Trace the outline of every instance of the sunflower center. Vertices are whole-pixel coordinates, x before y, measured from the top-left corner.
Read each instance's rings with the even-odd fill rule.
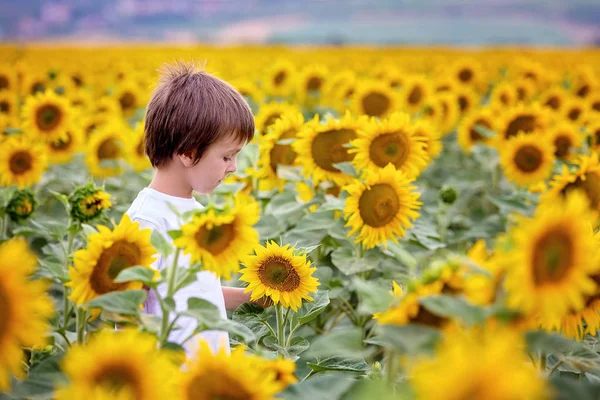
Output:
[[[471,70],[467,69],[463,69],[459,72],[458,76],[460,81],[464,83],[466,83],[470,82],[473,77],[473,73]]]
[[[61,123],[62,117],[62,113],[60,109],[54,105],[48,104],[40,107],[36,114],[36,122],[39,129],[46,132],[51,131],[57,127]]]
[[[486,120],[481,118],[476,120],[469,132],[470,136],[470,138],[473,142],[484,141],[485,137],[478,133],[475,128],[478,125],[482,126],[487,129],[490,130],[492,129],[491,124]]]
[[[370,116],[382,117],[386,114],[391,104],[390,99],[384,94],[377,92],[371,92],[362,98],[362,102],[363,108],[366,114]]]
[[[37,81],[33,83],[30,88],[30,94],[33,95],[34,95],[39,92],[43,92],[45,89],[44,83],[39,81]]]
[[[514,161],[519,170],[525,172],[532,172],[537,170],[542,163],[543,155],[539,149],[534,146],[530,145],[526,145],[518,149],[515,155]]]
[[[562,230],[555,228],[547,233],[535,243],[533,255],[533,278],[536,285],[541,285],[548,283],[559,282],[567,273],[572,264],[573,254],[573,246],[570,235]]]
[[[258,276],[262,283],[267,286],[284,292],[290,292],[295,290],[300,284],[300,277],[289,261],[285,259],[277,257],[271,257],[261,264],[258,270]]]
[[[519,115],[510,122],[506,130],[505,138],[509,138],[517,135],[521,131],[528,133],[532,132],[536,127],[536,119],[534,115]]]
[[[135,95],[130,92],[124,92],[119,98],[119,102],[122,110],[128,110],[132,108],[135,104],[136,100]]]
[[[62,151],[67,150],[70,146],[72,138],[71,134],[67,131],[64,137],[64,138],[59,139],[51,143],[50,142],[50,147],[54,150],[58,151]]]
[[[597,174],[591,173],[586,173],[583,178],[579,177],[573,182],[568,184],[561,190],[561,194],[566,195],[571,191],[577,189],[583,189],[590,202],[593,209],[598,209],[600,206],[600,178]]]
[[[6,76],[2,75],[0,75],[0,90],[3,90],[9,88],[9,80]]]
[[[87,216],[95,215],[102,206],[104,200],[98,197],[94,196],[90,199],[82,199],[80,202],[80,208],[83,213]]]
[[[126,283],[115,283],[114,280],[122,270],[139,264],[141,260],[141,251],[137,245],[120,239],[108,248],[104,250],[98,259],[90,278],[90,285],[96,293],[103,294],[113,291],[120,290],[126,286]]]
[[[583,111],[579,108],[574,108],[570,110],[568,114],[568,118],[572,121],[577,121],[577,120],[580,116],[582,112]]]
[[[578,89],[576,93],[578,97],[585,97],[589,94],[591,89],[589,85],[587,83],[580,88]]]
[[[33,159],[30,153],[26,151],[17,151],[10,157],[9,164],[11,172],[16,175],[20,175],[25,173],[31,169],[33,164]]]
[[[555,110],[558,110],[560,107],[560,99],[557,97],[559,96],[551,96],[545,103],[545,105]]]
[[[423,97],[423,91],[420,86],[415,86],[410,92],[407,98],[408,103],[412,105],[419,105]]]
[[[108,365],[101,369],[94,378],[93,381],[96,385],[109,390],[111,392],[116,394],[123,391],[129,391],[136,396],[133,398],[143,398],[143,394],[141,388],[138,376],[129,366],[120,364],[114,364],[112,365]]]
[[[9,113],[10,111],[10,103],[6,101],[2,101],[1,103],[0,101],[0,112],[5,113]]]
[[[410,145],[410,140],[404,132],[397,132],[384,134],[377,137],[373,140],[369,148],[369,154],[372,161],[379,167],[383,168],[389,163],[393,163],[398,168],[402,167],[408,158]]]
[[[281,113],[279,112],[274,112],[273,114],[268,117],[265,121],[264,125],[263,132],[266,132],[268,128],[272,125],[281,117]]]
[[[274,82],[276,86],[281,86],[279,85],[283,84],[287,77],[287,75],[285,71],[281,71],[277,73],[273,79],[273,83]]]
[[[509,96],[505,93],[501,93],[499,97],[500,100],[503,105],[508,105],[510,101],[510,100]]]
[[[117,159],[120,155],[120,146],[114,139],[110,138],[101,143],[97,151],[97,155],[100,160],[113,159]]]
[[[400,207],[400,200],[394,188],[387,184],[377,184],[364,191],[359,200],[359,210],[361,217],[365,224],[375,228],[384,226],[391,222],[396,216]]]
[[[311,148],[312,153],[315,163],[322,169],[332,172],[341,172],[332,164],[351,161],[354,157],[354,154],[349,154],[344,145],[357,137],[355,131],[348,129],[336,130],[325,131],[318,134],[313,141]]]
[[[556,147],[555,155],[560,158],[565,157],[568,153],[571,146],[571,141],[569,137],[567,136],[558,136],[554,141],[555,149]]]
[[[464,96],[459,96],[458,99],[459,107],[461,112],[463,112],[468,109],[469,105],[469,103],[468,99]]]
[[[270,152],[270,167],[275,174],[277,170],[277,165],[293,165],[297,156],[291,145],[275,144]],[[281,134],[280,139],[288,139],[296,137],[296,132],[293,128]]]
[[[190,400],[194,399],[205,400],[244,400],[253,399],[255,396],[251,393],[235,378],[221,371],[213,371],[211,370],[194,377],[187,387],[186,398]]]
[[[10,322],[11,317],[11,313],[9,299],[5,293],[4,294],[5,289],[3,287],[0,283],[0,342],[1,342],[6,330],[6,329]]]
[[[323,83],[323,79],[321,77],[313,76],[312,78],[311,76],[307,82],[306,87],[309,92],[312,91],[319,91]]]
[[[600,112],[600,101],[596,101],[592,103],[591,108],[596,111]]]
[[[195,238],[198,245],[212,254],[216,256],[226,250],[234,237],[234,224],[224,224],[222,225],[216,225],[209,229],[205,227],[201,227],[196,234]]]

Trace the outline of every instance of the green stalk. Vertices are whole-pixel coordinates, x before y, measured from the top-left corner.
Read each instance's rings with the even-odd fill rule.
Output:
[[[162,313],[161,333],[160,338],[161,343],[165,343],[168,337],[170,331],[174,325],[169,323],[169,319],[170,313],[167,309],[163,300],[157,290],[157,297],[159,301]],[[173,263],[169,267],[167,274],[167,299],[173,296],[175,284],[176,271],[178,264],[178,260],[181,249],[177,249],[174,258]]]
[[[65,331],[68,325],[68,320],[70,319],[69,304],[69,300],[68,298],[70,289],[66,286],[62,286],[64,287],[63,310],[63,322],[62,329]],[[65,256],[65,271],[68,271],[69,260],[72,250],[75,234],[71,227],[69,227],[68,236],[67,248]]]
[[[175,255],[174,260],[168,272],[168,284],[167,297],[171,297],[173,295],[175,283],[176,269],[177,269],[178,259],[181,251],[182,250],[178,248],[176,251]]]
[[[4,213],[4,215],[2,219],[2,233],[1,238],[3,239],[7,239],[7,231],[9,219],[8,218],[8,214],[6,213]]]
[[[277,304],[276,307],[277,332],[277,336],[278,342],[280,346],[285,348],[285,321],[283,317],[283,312],[281,304]]]
[[[85,334],[86,320],[86,316],[87,312],[81,308],[78,308],[76,312],[77,337],[77,343],[80,344],[84,344]]]

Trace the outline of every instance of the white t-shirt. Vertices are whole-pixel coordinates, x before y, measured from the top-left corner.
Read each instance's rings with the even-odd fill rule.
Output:
[[[194,209],[203,210],[203,206],[193,198],[184,198],[168,195],[151,188],[147,187],[141,190],[126,213],[132,221],[140,223],[140,228],[149,228],[162,234],[167,240],[171,241],[168,230],[179,230],[183,222],[168,205],[169,204],[181,214]],[[218,307],[222,318],[227,319],[225,304],[220,281],[215,274],[209,271],[202,271],[197,274],[197,281],[176,292],[174,299],[177,311],[183,311],[187,309],[187,302],[189,298],[194,297],[205,299]],[[199,338],[206,339],[214,352],[223,347],[229,352],[229,338],[227,332],[217,331],[204,331],[182,345],[189,356],[193,356]],[[169,341],[181,344],[194,330],[197,326],[196,319],[189,317],[180,317],[176,323],[181,329],[172,331],[169,336]],[[150,291],[144,306],[145,313],[161,316],[162,314],[158,300],[154,291]],[[190,263],[190,256],[181,253],[178,262],[180,268],[188,268]],[[167,267],[169,261],[159,257],[152,266],[160,271]],[[158,285],[158,292],[164,297],[167,291],[167,284]]]

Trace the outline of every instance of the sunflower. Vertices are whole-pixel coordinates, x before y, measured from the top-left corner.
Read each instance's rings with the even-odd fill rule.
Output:
[[[25,137],[15,136],[6,139],[2,144],[2,152],[0,152],[0,186],[8,186],[15,185],[21,188],[33,185],[41,180],[42,175],[46,169],[48,161],[46,150],[43,145],[39,143],[29,142]]]
[[[432,91],[430,80],[424,76],[418,75],[408,77],[402,89],[401,93],[402,99],[405,109],[412,113],[415,113],[419,111],[430,95]]]
[[[573,190],[582,189],[588,199],[588,203],[592,210],[600,211],[600,165],[597,152],[590,155],[581,156],[574,162],[578,170],[571,172],[567,166],[563,166],[561,175],[555,175],[550,183],[550,188],[547,193],[543,194],[540,198],[541,201],[552,201],[557,198],[564,197]]]
[[[547,82],[556,80],[552,75],[551,71],[544,67],[540,62],[529,59],[520,59],[515,62],[511,71],[512,75],[514,75],[516,80],[528,81],[532,83],[536,89],[541,89],[545,87]]]
[[[480,97],[473,89],[466,87],[462,87],[453,92],[456,96],[459,108],[459,114],[464,115],[468,113],[480,105],[481,101]]]
[[[489,102],[490,106],[495,109],[504,109],[508,107],[512,107],[516,105],[517,101],[517,93],[516,89],[512,83],[505,81],[501,82],[494,86],[490,95]]]
[[[474,304],[483,306],[488,305],[494,301],[504,275],[504,271],[501,267],[500,263],[496,262],[496,257],[487,250],[485,240],[479,239],[469,250],[467,254],[468,260],[473,263],[481,270],[488,273],[471,273],[466,276],[464,282],[464,293],[470,302]]]
[[[433,84],[433,88],[434,92],[444,92],[448,91],[453,92],[457,90],[458,84],[454,79],[447,75],[442,75],[442,76],[435,78]]]
[[[287,359],[279,358],[272,360],[265,360],[265,363],[263,367],[266,371],[274,371],[276,374],[275,379],[281,386],[281,390],[285,389],[289,385],[299,382],[294,373],[296,369],[296,365],[294,361]]]
[[[449,67],[448,76],[452,78],[455,82],[462,86],[468,86],[474,89],[480,87],[485,83],[484,70],[478,60],[471,58],[461,58],[461,59],[454,61],[452,65]]]
[[[588,106],[588,112],[597,115],[595,116],[600,116],[600,93],[594,93],[587,98]]]
[[[22,379],[26,376],[23,366],[26,361],[22,348],[43,345],[47,342],[46,335],[50,333],[50,325],[48,320],[53,313],[53,301],[46,293],[47,287],[42,281],[33,281],[28,278],[35,272],[37,261],[35,255],[29,250],[24,238],[14,238],[0,244],[0,273],[2,277],[0,281],[0,355],[0,391],[7,391],[10,387],[10,375]]]
[[[296,160],[297,164],[302,166],[302,174],[306,177],[312,177],[314,184],[317,185],[322,182],[329,180],[339,185],[343,185],[352,181],[352,177],[343,173],[333,164],[352,161],[355,155],[348,151],[347,146],[351,141],[357,137],[357,132],[365,129],[370,122],[366,116],[354,117],[347,111],[342,119],[337,120],[329,116],[324,123],[319,123],[318,115],[312,120],[307,122],[298,134],[298,139],[291,145],[298,155]]]
[[[391,88],[385,82],[375,81],[360,81],[356,84],[351,100],[351,105],[354,112],[358,115],[364,115],[373,117],[384,118],[388,116],[393,112],[398,109],[399,103],[399,98],[397,92]]]
[[[48,77],[46,73],[39,71],[30,71],[25,72],[21,81],[20,89],[20,93],[22,97],[33,96],[45,92],[48,85]]]
[[[306,66],[296,77],[296,93],[301,103],[310,103],[309,99],[314,101],[314,98],[321,97],[325,83],[329,74],[327,67],[326,66],[318,64]]]
[[[18,114],[18,104],[16,96],[12,92],[4,91],[0,91],[0,114],[6,115],[12,123],[16,122],[16,118]]]
[[[544,107],[550,108],[556,112],[560,112],[564,106],[566,100],[569,95],[562,87],[555,86],[544,92],[540,95],[539,103]]]
[[[460,123],[457,132],[457,140],[462,149],[467,153],[470,153],[473,146],[477,144],[486,144],[492,140],[492,137],[483,136],[478,129],[483,128],[491,132],[496,132],[495,122],[496,120],[493,110],[484,106],[475,110],[464,117]]]
[[[66,98],[60,97],[51,91],[47,91],[27,98],[22,110],[23,126],[27,133],[47,142],[52,142],[63,138],[67,128],[71,124],[73,117],[73,111]]]
[[[122,119],[123,115],[121,107],[117,97],[113,96],[103,96],[95,101],[95,106],[92,110],[91,114],[96,121],[104,123],[108,121]]]
[[[118,175],[123,172],[120,163],[127,158],[127,147],[122,134],[123,124],[119,121],[115,120],[106,124],[88,139],[85,161],[93,177],[106,177]]]
[[[29,189],[22,189],[24,190],[19,190],[14,193],[6,207],[6,212],[12,221],[17,222],[28,219],[35,210],[38,204],[35,198],[34,192]]]
[[[497,124],[499,135],[497,135],[499,143],[515,136],[521,131],[527,134],[530,134],[536,131],[543,131],[547,126],[549,121],[550,111],[542,108],[537,104],[527,105],[520,104],[505,111]]]
[[[0,92],[3,91],[16,93],[17,89],[17,76],[14,67],[8,64],[2,63],[4,64],[0,64]]]
[[[391,164],[410,178],[416,178],[428,165],[429,157],[425,147],[425,142],[422,137],[416,135],[408,114],[398,112],[393,114],[388,118],[380,121],[372,120],[363,130],[359,131],[359,136],[351,142],[352,148],[347,151],[356,155],[352,161],[358,171],[366,172],[375,169],[383,168],[387,165]]]
[[[573,192],[565,198],[541,203],[531,219],[522,218],[517,227],[511,230],[512,250],[504,254],[504,262],[506,266],[506,278],[504,283],[507,293],[507,306],[524,312],[537,314],[544,324],[552,324],[567,314],[570,309],[580,310],[584,305],[585,296],[593,294],[597,286],[589,274],[595,266],[593,258],[597,244],[593,236],[592,223],[597,214],[589,210],[586,197],[579,192]]]
[[[456,95],[451,92],[447,91],[445,92],[438,92],[430,96],[426,102],[423,105],[421,114],[421,118],[428,120],[435,124],[445,134],[451,133],[460,115],[460,111]]]
[[[68,198],[69,204],[70,215],[73,220],[82,223],[87,223],[97,218],[106,210],[112,206],[110,199],[111,195],[98,188],[91,182],[87,184],[77,187]]]
[[[67,128],[62,138],[52,142],[49,142],[47,146],[50,161],[54,164],[62,164],[70,162],[73,158],[73,155],[81,149],[83,141],[83,133],[77,125],[78,124],[72,124],[72,126]]]
[[[145,152],[144,135],[145,137],[144,125],[145,127],[144,120],[137,123],[135,129],[131,133],[133,137],[128,141],[130,148],[128,152],[129,156],[126,161],[133,167],[135,172],[140,172],[147,169],[152,168],[152,166]]]
[[[245,268],[241,270],[240,280],[249,284],[245,292],[251,292],[251,302],[267,295],[275,304],[279,304],[296,312],[302,305],[302,300],[314,301],[310,294],[316,291],[319,285],[318,279],[312,276],[316,270],[307,259],[307,254],[299,255],[294,253],[295,248],[288,245],[280,246],[273,242],[268,242],[265,247],[258,245],[255,249],[256,255],[248,256],[244,262]]]
[[[166,350],[159,350],[156,336],[129,328],[117,331],[106,329],[94,334],[86,345],[77,344],[70,348],[61,363],[62,369],[71,382],[68,386],[59,387],[54,397],[58,400],[75,399],[113,399],[144,400],[172,398],[180,378],[180,373]]]
[[[259,104],[263,102],[265,98],[265,94],[258,84],[253,80],[245,78],[247,79],[240,79],[230,82],[233,87],[243,96],[247,99],[251,100],[255,104]]]
[[[500,163],[508,180],[522,186],[527,186],[539,183],[550,177],[552,171],[555,158],[554,153],[555,151],[552,143],[547,137],[543,138],[521,133],[519,135],[506,142],[500,151]]]
[[[128,117],[132,116],[136,110],[145,104],[145,97],[143,92],[136,83],[128,81],[120,84],[113,95],[117,100],[123,116]]]
[[[541,399],[550,398],[549,391],[534,365],[529,362],[525,355],[525,344],[519,333],[507,328],[476,327],[466,331],[456,326],[450,326],[445,330],[443,338],[434,355],[418,359],[408,367],[408,372],[417,397],[424,400],[443,399],[451,400],[468,399]]]
[[[224,211],[217,210],[213,207],[209,207],[204,211],[193,216],[192,221],[181,226],[182,236],[173,241],[176,247],[183,249],[184,254],[191,254],[191,262],[201,262],[203,269],[214,272],[217,276],[231,279],[231,275],[238,272],[240,261],[246,256],[251,253],[254,247],[259,241],[259,234],[251,227],[258,222],[260,212],[258,204],[249,196],[243,195],[238,195],[235,200],[235,205]]]
[[[264,369],[264,360],[256,356],[245,354],[245,346],[239,346],[232,351],[229,356],[224,348],[214,355],[206,341],[201,341],[197,353],[193,359],[188,360],[185,371],[182,375],[180,388],[181,393],[175,398],[189,400],[236,399],[271,400],[281,390],[282,386],[276,379],[276,372]]]
[[[537,88],[535,82],[529,79],[521,78],[513,82],[516,91],[517,97],[517,102],[525,103],[526,102],[533,98],[537,91]]]
[[[588,143],[589,141],[591,151],[593,151],[597,153],[600,152],[600,117],[590,122],[586,127],[586,132],[588,136]]]
[[[80,306],[104,294],[115,291],[138,289],[143,287],[142,283],[134,281],[119,283],[113,281],[122,270],[135,266],[140,266],[151,269],[150,265],[155,261],[156,251],[150,243],[151,229],[140,229],[138,222],[132,222],[128,216],[124,214],[119,224],[112,230],[104,226],[98,226],[99,232],[88,235],[87,248],[79,250],[74,253],[74,265],[69,268],[70,283],[64,284],[72,288],[72,292],[69,298]]]
[[[441,133],[433,124],[425,120],[418,119],[411,122],[414,129],[414,134],[418,141],[424,141],[424,147],[430,159],[438,157],[442,150]]]
[[[323,92],[323,103],[334,105],[341,109],[345,105],[344,103],[348,98],[350,96],[343,96],[341,92],[345,88],[356,83],[356,73],[352,70],[346,69],[336,73],[332,77],[325,81],[322,92]]]
[[[562,121],[550,128],[548,134],[552,141],[555,149],[555,156],[559,159],[567,161],[572,160],[576,156],[574,151],[582,146],[584,138],[576,126],[566,121]]]
[[[92,94],[88,90],[84,89],[76,89],[68,94],[69,99],[72,107],[80,112],[86,112],[91,109],[92,105],[94,101]]]
[[[267,71],[263,80],[262,81],[265,91],[270,96],[281,97],[285,97],[289,95],[292,89],[292,84],[295,78],[296,72],[296,66],[288,60],[282,59],[275,61]]]
[[[588,108],[587,103],[583,100],[578,98],[572,97],[567,98],[563,107],[562,112],[565,118],[573,123],[580,123],[586,119],[586,112]]]
[[[300,113],[289,113],[284,115],[279,119],[275,123],[268,134],[259,138],[260,156],[258,163],[259,170],[257,176],[262,179],[266,179],[281,190],[286,181],[277,176],[277,171],[278,165],[290,166],[295,164],[297,155],[290,143],[277,143],[280,141],[289,141],[296,138],[304,123],[304,116]]]
[[[269,128],[282,116],[287,113],[296,113],[300,112],[298,107],[288,103],[272,102],[264,103],[259,106],[259,111],[255,118],[255,122],[257,131],[263,134],[268,133]]]
[[[401,172],[396,170],[391,163],[384,168],[369,174],[364,182],[358,181],[343,188],[349,193],[344,210],[346,225],[351,227],[349,237],[357,232],[356,242],[360,242],[367,248],[371,248],[379,244],[385,244],[389,239],[397,243],[397,238],[405,237],[405,230],[412,226],[411,220],[418,218],[420,214],[416,211],[420,208],[419,193],[412,191],[417,188],[411,185],[412,181]]]

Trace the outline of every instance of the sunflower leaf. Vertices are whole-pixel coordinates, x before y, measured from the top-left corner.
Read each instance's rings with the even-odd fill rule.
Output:
[[[170,256],[173,252],[173,247],[165,238],[160,232],[153,230],[151,236],[151,243],[154,248],[163,256]]]
[[[134,266],[122,270],[113,281],[116,283],[135,281],[141,282],[151,287],[156,287],[156,282],[153,281],[155,271],[146,267],[140,266]]]
[[[331,260],[335,267],[345,275],[351,275],[377,268],[380,260],[376,254],[372,252],[367,252],[364,257],[359,257],[354,254],[352,250],[346,247],[339,247],[331,253]]]
[[[431,296],[427,296],[419,300],[420,303],[431,312],[442,317],[455,318],[461,319],[465,323],[469,325],[481,323],[487,318],[487,312],[483,308],[474,306],[462,299],[457,297],[441,294],[439,295]]]
[[[318,291],[314,296],[314,302],[305,302],[299,310],[297,314],[298,318],[298,323],[302,325],[307,323],[314,319],[324,311],[330,302],[328,294],[328,291]]]
[[[364,341],[367,343],[397,350],[401,352],[407,352],[411,354],[428,353],[433,353],[436,343],[441,337],[440,331],[426,326],[414,325],[409,324],[404,326],[380,325],[376,327],[376,335]]]
[[[86,237],[92,234],[97,233],[98,233],[97,229],[92,226],[88,224],[81,224],[82,230]]]
[[[349,162],[342,162],[340,163],[336,163],[332,164],[333,166],[345,174],[355,178],[359,176],[353,164]]]
[[[178,314],[188,316],[195,318],[198,321],[199,327],[203,327],[206,329],[210,329],[218,324],[221,319],[220,313],[217,306],[204,299],[192,297],[188,299],[188,309]]]
[[[126,315],[137,315],[140,309],[140,307],[146,299],[148,293],[144,290],[128,290],[124,291],[110,292],[100,296],[84,304],[83,307],[88,308],[100,308],[106,311]]]
[[[282,395],[282,397],[288,400],[321,399],[339,399],[349,390],[356,381],[353,377],[339,371],[325,373],[314,378],[308,379],[294,385],[290,385]]]
[[[13,389],[10,394],[11,398],[19,399],[28,398],[51,398],[55,387],[60,384],[66,384],[68,380],[61,371],[60,366],[60,362],[65,353],[60,353],[42,361],[31,369],[29,373],[26,381],[18,383]]]
[[[320,360],[315,363],[306,363],[314,372],[333,371],[359,372],[361,373],[367,371],[369,367],[367,363],[363,360],[352,359],[348,359],[341,357],[330,357]]]
[[[242,338],[245,343],[250,343],[256,341],[256,337],[253,331],[243,324],[235,321],[230,320],[220,319],[217,324],[212,326],[211,328],[225,331],[231,334],[236,335]]]

